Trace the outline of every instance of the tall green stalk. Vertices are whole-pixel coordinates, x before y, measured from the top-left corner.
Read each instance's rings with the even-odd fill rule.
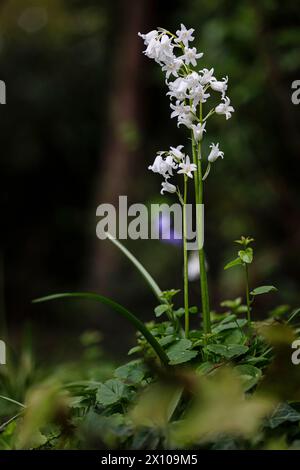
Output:
[[[195,187],[196,215],[196,224],[198,244],[199,261],[200,271],[200,284],[201,294],[202,308],[204,331],[207,334],[211,332],[211,325],[209,301],[209,297],[207,277],[205,262],[205,255],[204,250],[201,246],[200,234],[202,230],[202,217],[198,206],[203,203],[203,190],[201,150],[201,141],[197,145],[193,134],[192,132],[192,147],[193,161],[197,166],[197,172],[194,179]],[[200,102],[200,123],[203,124],[202,111],[202,105]]]
[[[187,244],[187,216],[186,212],[187,196],[187,177],[188,176],[184,175],[184,186],[183,209],[183,245],[184,267],[184,298],[185,320],[185,333],[186,339],[189,335],[189,303],[188,280],[188,267]]]
[[[248,266],[245,262],[244,267],[245,265],[245,272],[246,290],[246,294],[247,312],[247,316],[248,321],[249,325],[251,322],[251,305],[249,293],[249,279]]]

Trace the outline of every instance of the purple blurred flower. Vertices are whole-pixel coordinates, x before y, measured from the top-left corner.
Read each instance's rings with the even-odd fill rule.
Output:
[[[163,213],[159,213],[159,214],[155,219],[155,227],[159,234],[159,238],[162,242],[170,244],[177,246],[182,246],[182,233],[178,233],[174,228],[171,223],[169,215]]]

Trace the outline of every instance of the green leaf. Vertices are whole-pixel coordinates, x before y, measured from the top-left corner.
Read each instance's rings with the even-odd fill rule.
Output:
[[[169,306],[165,304],[161,305],[160,305],[156,307],[154,311],[157,318],[158,317],[159,317],[169,309]]]
[[[117,403],[124,399],[128,399],[128,387],[118,379],[111,379],[102,384],[101,384],[97,392],[97,400],[101,405],[106,406],[112,405]]]
[[[19,406],[23,408],[26,408],[26,406],[18,401],[15,400],[11,398],[1,395],[0,394],[0,399],[2,399]]]
[[[108,238],[115,246],[119,248],[138,270],[144,278],[158,299],[161,299],[162,295],[162,291],[156,282],[146,269],[144,267],[130,251],[126,248],[108,232],[106,232]]]
[[[230,330],[224,339],[224,344],[230,345],[231,344],[244,344],[246,337],[241,330],[236,328],[237,329]]]
[[[163,347],[168,345],[172,343],[176,340],[174,336],[172,335],[166,335],[168,336],[163,336],[162,338],[158,340],[159,344]]]
[[[175,316],[179,318],[183,316],[185,313],[185,309],[181,307],[173,312]],[[189,308],[189,313],[192,314],[197,314],[198,312],[198,308],[197,306],[193,306]]]
[[[177,343],[173,345],[168,349],[167,353],[170,360],[170,364],[173,365],[179,364],[190,361],[192,359],[198,355],[198,351],[191,351],[190,349],[192,345],[191,341],[187,339],[182,339],[178,341],[177,342]]]
[[[226,300],[221,302],[220,305],[222,307],[228,308],[232,310],[236,309],[237,308],[241,305],[242,299],[243,298],[239,297],[233,300]]]
[[[203,362],[198,368],[197,366],[196,372],[200,375],[204,375],[208,374],[214,370],[215,366],[215,365],[213,362],[207,361],[205,362]]]
[[[189,308],[189,313],[192,314],[197,314],[198,312],[198,308],[197,306],[193,306]]]
[[[205,181],[209,174],[210,173],[211,165],[209,162],[208,165],[206,169],[205,173],[202,179],[202,181]]]
[[[211,344],[206,347],[207,350],[213,353],[224,357],[228,359],[230,359],[236,356],[239,356],[246,353],[247,352],[249,348],[247,346],[241,345],[232,344],[228,345],[215,344]]]
[[[55,300],[69,298],[79,298],[91,300],[99,302],[110,307],[117,313],[126,319],[144,336],[147,341],[152,347],[164,365],[168,365],[168,358],[164,351],[157,341],[146,326],[132,313],[124,307],[111,299],[102,295],[93,293],[61,293],[48,296],[34,300],[33,303],[38,303]]]
[[[299,314],[300,312],[300,308],[297,309],[293,311],[288,319],[288,323],[295,319]]]
[[[253,260],[253,249],[249,247],[248,248],[244,250],[240,250],[238,253],[239,256],[242,261],[247,264],[251,264]]]
[[[273,286],[260,286],[251,291],[250,294],[253,296],[260,295],[271,292],[277,291],[277,288]]]
[[[230,262],[225,265],[224,270],[226,270],[238,265],[241,265],[242,263],[241,259],[239,257]]]
[[[132,361],[116,369],[114,373],[115,377],[129,383],[133,384],[137,384],[141,382],[144,378],[146,374],[147,370],[147,369],[144,364],[140,361],[136,360],[137,361]]]
[[[176,309],[178,310],[173,311],[174,315],[178,318],[182,317],[185,313],[185,309],[181,307],[182,308]]]
[[[242,328],[243,327],[247,324],[247,320],[245,319],[240,319],[233,322],[223,322],[218,325],[212,329],[212,332],[216,334],[226,330]]]
[[[242,364],[244,365],[239,365],[234,368],[235,371],[237,371],[242,381],[244,393],[248,391],[252,388],[258,383],[262,376],[262,374],[261,370],[256,367],[253,366],[248,364]]]
[[[271,416],[268,421],[268,426],[273,429],[286,422],[300,422],[300,413],[296,411],[296,410],[286,403],[283,403],[278,405]]]
[[[141,351],[142,349],[142,347],[140,346],[136,346],[132,348],[128,351],[128,355],[132,355]]]
[[[282,316],[286,315],[289,310],[290,312],[290,305],[284,304],[285,305],[280,305],[275,308],[271,311],[269,312],[269,316],[273,317],[274,318],[282,317]]]

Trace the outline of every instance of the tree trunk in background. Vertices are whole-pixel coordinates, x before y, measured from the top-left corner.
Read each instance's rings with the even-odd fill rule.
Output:
[[[101,203],[110,203],[117,207],[119,195],[127,195],[132,192],[132,175],[139,152],[138,141],[135,136],[139,131],[138,121],[139,109],[141,105],[141,87],[139,81],[141,58],[142,43],[137,33],[144,30],[147,17],[148,9],[151,5],[151,0],[121,0],[119,13],[126,21],[122,20],[123,29],[120,33],[115,55],[114,65],[111,75],[114,81],[108,106],[109,112],[108,119],[109,123],[106,146],[101,154],[101,165],[96,181],[96,194],[95,209]],[[102,241],[95,239],[89,270],[88,287],[99,290],[108,294],[112,286],[111,277],[117,270],[121,254],[107,241]]]

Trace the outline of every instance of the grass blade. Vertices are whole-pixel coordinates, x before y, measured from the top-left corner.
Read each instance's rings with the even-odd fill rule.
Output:
[[[23,408],[25,408],[27,407],[23,404],[15,400],[5,396],[1,395],[0,394],[0,399],[2,399],[14,404],[15,404]]]
[[[102,295],[94,293],[60,293],[33,300],[33,303],[38,303],[55,300],[67,298],[77,298],[86,299],[99,302],[110,307],[117,313],[128,320],[135,328],[141,332],[141,333],[152,347],[164,365],[168,365],[169,360],[166,354],[162,348],[154,337],[150,332],[146,326],[132,313],[124,307],[111,299]]]
[[[8,425],[19,417],[25,412],[23,411],[20,412],[12,417],[8,420],[2,424],[0,426],[0,432],[3,432]]]
[[[141,274],[144,278],[158,299],[161,301],[162,291],[156,282],[146,269],[144,267],[131,252],[108,232],[106,232],[108,239],[121,251],[125,254],[125,255],[133,264]]]

